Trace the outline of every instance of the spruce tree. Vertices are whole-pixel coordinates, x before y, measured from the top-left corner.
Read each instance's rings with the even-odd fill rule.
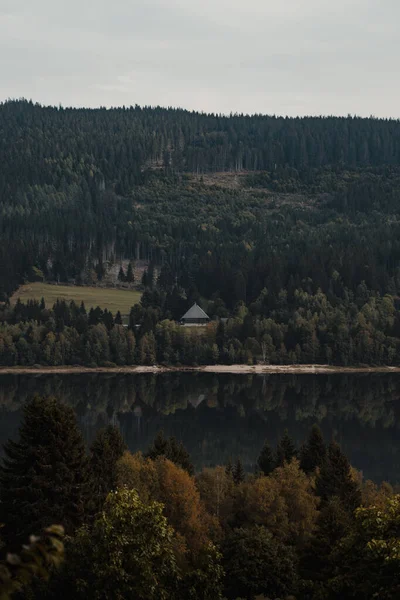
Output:
[[[120,312],[118,309],[116,316],[114,320],[114,324],[118,325],[122,325],[122,317]]]
[[[38,532],[53,523],[58,523],[63,525],[67,533],[72,533],[76,527],[83,523],[88,499],[87,460],[83,437],[79,430],[73,409],[52,397],[36,397],[26,404],[18,442],[9,440],[4,446],[4,457],[0,466],[0,522],[5,524],[1,534],[9,544],[18,543],[25,540],[32,532]]]
[[[118,275],[118,280],[122,282],[124,282],[126,281],[126,277],[122,266],[121,264]]]
[[[189,454],[181,442],[178,442],[175,437],[165,438],[164,434],[161,430],[157,435],[152,445],[147,452],[145,456],[154,460],[159,456],[163,456],[187,471],[190,475],[194,475],[194,468],[191,462]]]
[[[244,481],[245,477],[245,472],[240,458],[238,458],[235,465],[233,469],[233,479],[235,484],[237,485]]]
[[[112,312],[105,309],[102,318],[103,323],[106,327],[109,332],[113,327],[114,325],[114,320]]]
[[[274,456],[270,446],[267,441],[264,444],[257,461],[258,466],[261,472],[267,477],[274,469],[275,464],[275,460]]]
[[[166,456],[168,449],[168,439],[164,437],[164,433],[161,429],[157,434],[153,442],[153,443],[145,454],[146,457],[155,460],[159,456]]]
[[[134,274],[133,269],[132,262],[129,262],[126,278],[126,281],[129,283],[133,283],[134,281]]]
[[[342,502],[344,507],[348,510],[352,512],[361,504],[361,493],[358,484],[352,479],[350,465],[349,461],[336,442],[332,442],[328,448],[327,459],[321,469],[316,480],[316,494],[321,497],[322,506],[326,504],[332,497],[338,497]]]
[[[176,464],[180,466],[190,474],[188,475],[194,475],[194,468],[191,462],[189,453],[187,451],[182,442],[178,442],[174,436],[170,436],[169,441],[168,454],[167,458]]]
[[[317,581],[320,586],[332,578],[337,567],[337,562],[338,548],[344,536],[350,532],[352,528],[351,516],[345,509],[341,501],[335,496],[323,507],[319,514],[315,530],[312,536],[307,542],[301,552],[300,557],[300,574],[306,585],[305,592],[309,585],[311,594]]]
[[[327,452],[322,433],[318,425],[314,424],[307,441],[302,447],[300,453],[300,468],[307,474],[313,473],[318,466],[320,469],[325,462]]]
[[[144,270],[142,277],[142,278],[141,282],[144,287],[147,287],[148,283],[148,275],[147,270]]]
[[[110,425],[106,428],[98,431],[94,440],[90,448],[90,454],[89,467],[90,473],[92,494],[91,503],[92,512],[97,512],[101,510],[108,493],[116,488],[117,482],[117,475],[116,471],[117,463],[127,449],[127,446],[121,435],[120,431],[115,427]]]
[[[292,439],[289,435],[287,429],[285,429],[284,433],[277,446],[276,455],[276,466],[278,467],[283,466],[285,462],[290,462],[293,458],[297,457],[297,450],[295,445]]]
[[[231,459],[230,458],[225,468],[225,472],[228,477],[233,477],[233,468]]]

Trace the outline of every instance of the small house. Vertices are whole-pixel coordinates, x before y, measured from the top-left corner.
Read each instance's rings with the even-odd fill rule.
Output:
[[[210,322],[209,316],[204,312],[202,308],[195,303],[185,314],[181,319],[181,324],[186,325],[205,325]]]

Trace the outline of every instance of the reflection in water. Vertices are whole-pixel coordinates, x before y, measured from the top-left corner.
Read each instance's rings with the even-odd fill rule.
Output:
[[[167,435],[174,435],[185,444],[197,468],[225,463],[240,456],[248,469],[253,470],[259,450],[266,438],[273,446],[286,427],[299,444],[304,440],[312,424],[317,421],[328,440],[334,437],[341,445],[355,467],[362,470],[367,478],[400,482],[400,374],[310,375],[241,375],[174,372],[165,374],[109,375],[105,374],[57,375],[0,375],[0,443],[16,435],[21,416],[21,408],[27,399],[37,393],[41,395],[55,395],[74,407],[86,439],[89,444],[98,429],[108,424],[118,425],[132,451],[147,449],[158,430],[163,429]]]

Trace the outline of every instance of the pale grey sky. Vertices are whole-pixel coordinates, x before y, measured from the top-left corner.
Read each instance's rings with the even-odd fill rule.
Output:
[[[208,112],[236,112],[298,115],[311,114],[358,114],[363,116],[400,117],[400,86],[399,69],[400,47],[400,0],[78,0],[0,0],[0,99],[24,97],[47,104],[82,106],[153,105],[176,106]]]

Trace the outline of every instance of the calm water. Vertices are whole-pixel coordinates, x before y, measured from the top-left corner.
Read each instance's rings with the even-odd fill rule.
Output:
[[[328,440],[334,436],[353,463],[368,478],[400,483],[400,374],[352,375],[217,375],[201,373],[172,373],[168,374],[109,375],[103,374],[18,376],[14,375],[0,376],[0,444],[10,437],[16,436],[25,401],[36,393],[43,395],[56,395],[74,408],[86,440],[89,444],[98,429],[110,423],[118,426],[132,451],[146,449],[159,429],[182,440],[189,451],[197,468],[225,463],[240,456],[248,470],[253,469],[258,453],[266,438],[273,446],[286,427],[299,443],[305,438],[312,424],[318,422]]]

